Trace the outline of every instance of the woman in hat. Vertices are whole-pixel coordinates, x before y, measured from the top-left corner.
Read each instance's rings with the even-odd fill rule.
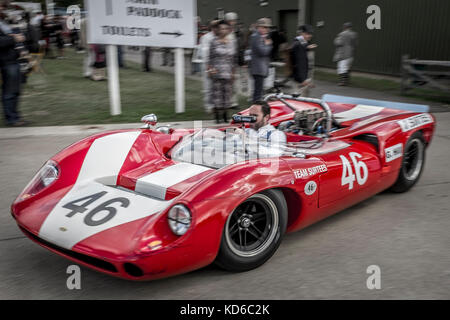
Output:
[[[232,86],[234,77],[234,66],[235,48],[234,44],[228,36],[231,31],[230,25],[225,21],[220,21],[218,24],[218,33],[216,38],[211,43],[209,59],[208,73],[212,80],[211,100],[213,104],[216,122],[218,123],[222,120],[228,122],[227,109],[231,107]]]

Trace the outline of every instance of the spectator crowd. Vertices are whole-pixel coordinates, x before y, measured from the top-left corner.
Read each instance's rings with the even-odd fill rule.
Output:
[[[287,84],[284,93],[295,93],[302,96],[310,96],[313,87],[314,63],[314,52],[318,47],[312,40],[314,31],[311,25],[299,25],[295,39],[287,39],[286,30],[281,30],[272,24],[271,19],[266,17],[261,18],[247,28],[239,21],[238,13],[230,12],[224,15],[223,19],[212,19],[205,27],[198,18],[198,45],[192,53],[192,73],[200,73],[203,81],[203,102],[205,111],[213,115],[217,123],[228,121],[230,110],[239,108],[239,95],[246,89],[250,101],[255,103],[263,99],[265,90],[273,86],[275,66],[283,66]],[[106,80],[106,49],[104,45],[87,44],[86,32],[88,20],[81,18],[80,29],[70,29],[67,22],[72,16],[45,15],[40,12],[30,13],[25,11],[18,13],[1,3],[0,8],[0,66],[2,77],[2,101],[5,121],[8,126],[23,126],[29,124],[21,117],[18,107],[22,86],[37,62],[38,58],[64,59],[65,47],[71,45],[77,52],[85,53],[83,72],[85,77],[97,81]],[[333,58],[336,63],[339,77],[339,85],[348,85],[357,41],[357,34],[352,29],[352,23],[346,22],[334,41],[336,50]],[[142,71],[152,72],[152,47],[142,47]],[[174,62],[173,54],[171,48],[162,48],[163,65],[173,66]],[[120,67],[125,67],[123,48],[118,46],[118,62]]]
[[[63,59],[65,45],[71,43],[78,51],[82,50],[80,43],[79,30],[68,30],[67,21],[70,17],[66,16],[44,15],[40,12],[31,13],[7,2],[0,3],[0,66],[2,78],[2,102],[5,121],[7,126],[20,127],[30,123],[24,120],[20,114],[18,106],[23,84],[27,82],[27,78],[32,71],[37,68],[41,58],[57,59]]]
[[[264,97],[265,90],[273,86],[275,66],[283,66],[285,70],[285,93],[294,93],[300,96],[310,96],[313,87],[314,63],[314,51],[319,47],[311,41],[314,34],[313,26],[307,25],[302,25],[298,27],[296,39],[287,39],[285,30],[281,30],[272,24],[271,19],[266,17],[260,18],[246,30],[239,22],[238,14],[232,12],[225,14],[224,19],[214,19],[208,23],[208,31],[201,34],[199,38],[199,43],[193,63],[200,64],[200,68],[195,67],[195,70],[201,70],[202,74],[204,95],[204,107],[206,112],[214,114],[216,122],[228,121],[228,110],[238,108],[238,95],[242,90],[245,79],[251,92],[249,96],[252,103],[260,101]],[[352,29],[351,23],[344,23],[343,31],[338,34],[334,42],[336,49],[334,60],[337,64],[337,69],[339,76],[339,85],[348,85],[354,53],[357,42],[357,34]]]

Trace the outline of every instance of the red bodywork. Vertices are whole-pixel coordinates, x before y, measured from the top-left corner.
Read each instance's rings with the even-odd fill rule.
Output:
[[[51,158],[60,167],[60,176],[54,183],[34,196],[24,199],[20,196],[12,205],[12,213],[22,231],[35,242],[58,254],[101,272],[132,280],[156,279],[183,273],[206,266],[214,261],[219,249],[223,230],[227,217],[239,204],[252,195],[267,189],[278,188],[284,193],[288,207],[288,232],[296,231],[372,196],[393,185],[398,176],[402,157],[386,163],[385,149],[398,144],[405,144],[409,137],[417,130],[421,130],[428,145],[431,141],[436,121],[404,132],[397,121],[419,114],[410,112],[384,108],[378,114],[343,122],[340,129],[333,131],[328,142],[342,141],[348,144],[346,148],[300,158],[285,156],[277,159],[277,171],[271,175],[261,173],[261,168],[266,166],[269,171],[270,164],[255,160],[204,171],[167,188],[164,197],[159,203],[168,205],[154,214],[120,224],[84,238],[72,246],[64,248],[41,237],[43,225],[50,213],[73,187],[79,177],[80,171],[92,145],[99,139],[127,132],[137,136],[114,179],[118,192],[133,193],[138,179],[153,172],[157,172],[175,163],[165,155],[180,139],[194,130],[176,130],[170,135],[147,129],[109,132],[90,137],[70,146]],[[352,188],[342,184],[343,170],[342,156],[349,158],[352,152],[359,154],[358,160],[364,162],[368,169],[366,181],[360,186],[355,180]],[[180,237],[172,233],[167,222],[167,212],[173,204],[184,204],[192,212],[192,224],[187,233]],[[293,118],[294,111],[281,102],[271,102],[272,112],[271,123],[276,126],[282,122]],[[353,109],[355,105],[329,104],[334,115]],[[315,104],[295,101],[288,102],[298,110],[318,108]],[[305,194],[305,185],[314,180],[318,189],[311,195]],[[316,138],[287,134],[288,142],[307,140]],[[135,276],[127,267],[131,265],[142,270],[143,275]],[[317,172],[302,177],[301,173],[311,168],[323,168]],[[375,137],[375,141],[363,137]]]

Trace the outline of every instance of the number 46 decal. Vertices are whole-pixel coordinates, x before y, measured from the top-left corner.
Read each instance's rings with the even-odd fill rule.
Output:
[[[363,157],[355,152],[351,152],[349,155],[353,163],[356,175],[356,179],[353,173],[352,167],[348,159],[344,155],[340,155],[341,161],[342,159],[343,170],[341,184],[342,186],[349,185],[349,190],[352,190],[354,185],[354,181],[357,180],[358,184],[362,186],[365,184],[368,178],[368,169],[366,164],[362,161],[357,160]]]
[[[130,201],[127,198],[121,197],[109,200],[99,205],[93,209],[85,216],[83,220],[86,225],[94,227],[104,224],[108,222],[113,219],[117,212],[117,208],[110,206],[115,203],[119,203],[121,207],[126,208],[130,205]],[[64,208],[72,211],[65,216],[71,218],[75,215],[79,213],[85,213],[88,209],[87,207],[108,193],[107,191],[103,191],[80,199],[75,200],[63,205],[63,209]],[[97,219],[93,219],[96,215]],[[98,219],[99,215],[101,219]],[[105,211],[107,213],[105,216]]]

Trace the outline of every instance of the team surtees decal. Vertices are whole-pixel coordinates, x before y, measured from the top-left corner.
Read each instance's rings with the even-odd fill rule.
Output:
[[[307,178],[315,175],[318,173],[320,173],[327,172],[327,168],[326,165],[321,165],[310,168],[296,170],[294,171],[294,175],[296,179]]]
[[[352,152],[348,154],[353,163],[355,170],[355,174],[353,174],[352,166],[349,161],[344,155],[340,155],[341,161],[342,159],[343,170],[341,182],[341,186],[349,185],[349,190],[352,190],[354,186],[354,181],[357,180],[358,184],[361,186],[365,184],[368,178],[368,169],[366,164],[362,161],[357,160],[363,157],[356,152]]]
[[[400,143],[398,144],[385,149],[385,156],[386,162],[390,162],[403,156],[403,147],[402,143]]]
[[[430,114],[424,113],[425,114],[420,114],[406,119],[400,120],[398,122],[403,132],[406,132],[421,126],[427,124],[433,123],[433,119]]]

